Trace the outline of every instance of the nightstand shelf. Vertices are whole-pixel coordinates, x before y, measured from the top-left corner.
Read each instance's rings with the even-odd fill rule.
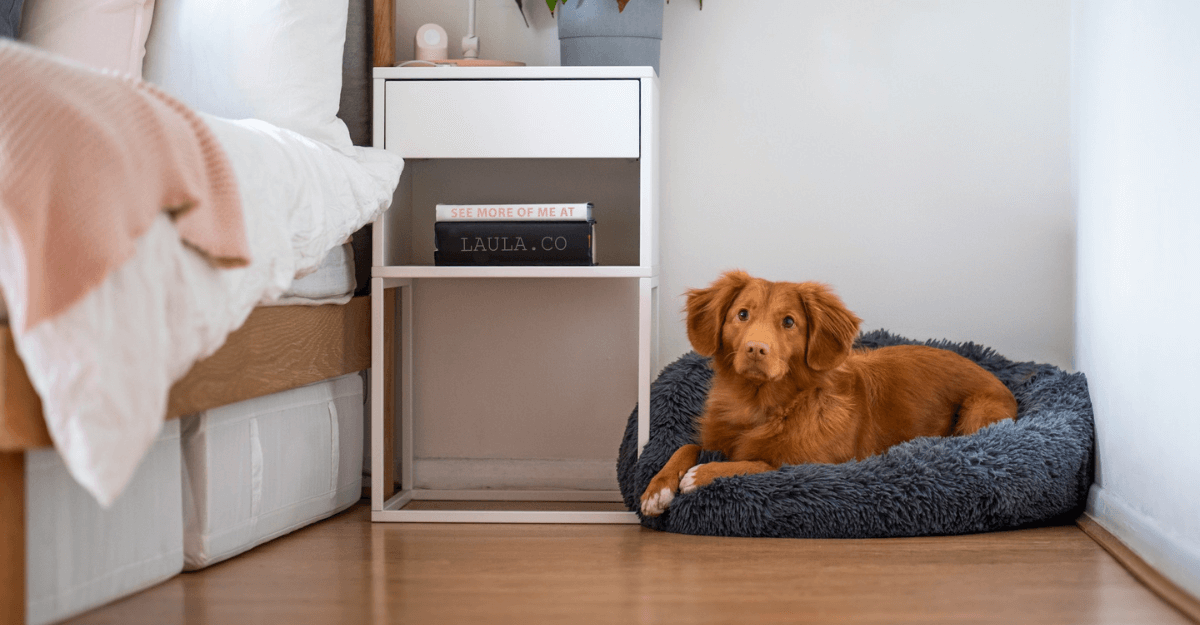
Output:
[[[413,434],[423,426],[414,404],[414,344],[425,324],[414,330],[413,313],[416,282],[444,285],[448,280],[471,292],[485,284],[471,280],[580,280],[597,286],[593,279],[634,280],[637,288],[619,292],[636,294],[637,404],[648,408],[651,377],[657,366],[658,212],[658,85],[650,67],[585,68],[519,67],[511,68],[375,68],[375,145],[396,151],[406,158],[406,172],[393,207],[375,222],[372,267],[372,517],[373,521],[539,523],[637,523],[637,516],[623,507],[619,491],[554,488],[515,489],[491,486],[465,489],[418,488]],[[597,205],[597,266],[527,266],[445,267],[432,265],[433,210],[436,203],[527,203],[589,201]],[[639,410],[639,453],[649,436],[649,410]],[[400,456],[399,492],[393,492],[393,455]],[[554,289],[548,289],[546,306],[554,307]],[[604,380],[579,379],[580,384],[606,384]],[[399,431],[398,449],[392,450],[395,428]],[[400,388],[394,393],[390,383],[398,378]]]
[[[460,267],[416,265],[373,267],[372,276],[382,278],[651,278],[657,275],[656,268],[644,268],[637,266],[567,266],[563,267],[547,266],[518,266]]]

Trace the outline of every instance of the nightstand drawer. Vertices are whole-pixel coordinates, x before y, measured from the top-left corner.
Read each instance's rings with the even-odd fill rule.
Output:
[[[635,158],[640,156],[640,81],[616,79],[610,80],[390,80],[386,82],[385,146],[408,158]]]

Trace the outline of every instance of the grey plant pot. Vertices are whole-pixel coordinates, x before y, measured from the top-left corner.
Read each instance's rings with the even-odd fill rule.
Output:
[[[616,0],[568,0],[556,10],[560,44],[561,66],[651,66],[658,75],[665,0],[630,0],[623,12],[619,12]]]

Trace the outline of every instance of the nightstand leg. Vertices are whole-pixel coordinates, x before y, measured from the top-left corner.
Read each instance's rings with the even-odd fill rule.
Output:
[[[657,277],[639,278],[639,320],[638,415],[638,456],[648,441],[650,432],[650,391],[652,371],[652,354],[656,340],[655,315],[655,292],[658,288]]]
[[[400,298],[400,312],[401,346],[399,367],[401,384],[399,401],[401,418],[400,430],[401,446],[401,491],[413,491],[414,485],[413,386],[413,315],[414,281],[404,280],[398,284],[398,294]]]
[[[390,488],[386,488],[385,466],[391,463],[389,458],[385,463],[385,450],[390,449],[390,445],[385,445],[386,384],[385,365],[389,352],[386,348],[385,336],[387,325],[385,321],[385,303],[389,295],[384,288],[384,280],[380,278],[372,278],[371,285],[372,326],[371,331],[372,354],[371,367],[371,402],[371,498],[372,510],[382,510],[384,503],[390,494]]]
[[[385,501],[395,493],[395,415],[396,365],[395,347],[396,307],[396,292],[392,289],[384,289],[383,294],[383,350],[384,356],[383,377],[383,404],[384,410],[381,430],[383,446],[383,495]]]
[[[400,479],[402,491],[412,490],[412,281],[372,277],[371,445],[372,467],[371,497],[373,510],[383,510],[386,503],[396,492],[395,455],[397,403],[401,413],[401,472]],[[400,354],[396,350],[397,297],[400,298]],[[397,372],[401,383],[399,402],[396,396]]]

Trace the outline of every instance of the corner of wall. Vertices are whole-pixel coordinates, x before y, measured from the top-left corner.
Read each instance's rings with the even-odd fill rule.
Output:
[[[1153,568],[1192,596],[1200,599],[1200,545],[1168,532],[1152,519],[1140,513],[1114,493],[1094,484],[1090,490],[1086,510],[1102,527],[1115,536]]]

